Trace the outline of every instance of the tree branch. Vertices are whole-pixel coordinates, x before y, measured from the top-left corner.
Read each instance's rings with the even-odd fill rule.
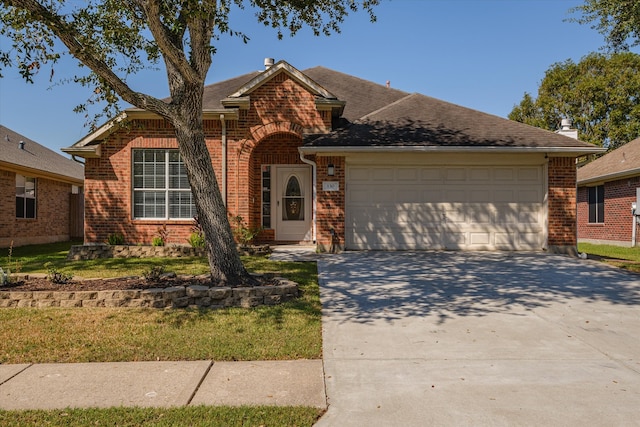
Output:
[[[168,117],[172,113],[172,109],[170,105],[156,98],[133,90],[119,77],[113,72],[107,63],[100,59],[96,52],[89,49],[80,42],[81,36],[73,26],[65,20],[63,16],[49,10],[37,1],[31,0],[2,0],[5,4],[27,12],[31,15],[33,19],[47,26],[69,50],[70,54],[90,69],[101,78],[125,101],[137,107],[154,112],[164,117]]]
[[[165,61],[170,63],[173,69],[177,71],[184,79],[191,81],[197,81],[198,77],[188,62],[184,54],[182,47],[182,39],[186,30],[185,20],[182,14],[176,19],[177,30],[173,32],[167,29],[161,19],[162,14],[157,0],[134,0],[144,11],[149,28],[155,40],[163,54]]]

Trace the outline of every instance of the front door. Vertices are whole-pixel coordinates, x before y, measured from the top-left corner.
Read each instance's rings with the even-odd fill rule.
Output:
[[[277,241],[307,241],[312,239],[311,226],[312,206],[311,189],[311,169],[307,166],[276,166],[276,182],[273,188],[273,195],[276,202],[274,215],[276,219],[276,226],[275,235]]]

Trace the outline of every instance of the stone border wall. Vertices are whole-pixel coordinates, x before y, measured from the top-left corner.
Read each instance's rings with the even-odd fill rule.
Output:
[[[133,258],[166,257],[174,258],[181,257],[207,256],[204,248],[196,248],[189,246],[172,245],[166,246],[150,246],[96,244],[94,245],[75,245],[70,248],[67,256],[67,260],[83,260],[107,258]],[[271,253],[271,248],[267,245],[252,246],[248,247],[239,245],[237,248],[241,255],[262,255]]]
[[[298,287],[296,283],[283,278],[276,278],[280,284],[269,286],[243,287],[234,288],[226,287],[209,287],[197,285],[140,290],[70,291],[0,291],[0,308],[29,307],[39,308],[54,307],[121,307],[144,308],[204,308],[211,309],[231,307],[239,307],[248,308],[263,305],[274,305],[297,298],[299,294]]]
[[[67,256],[67,260],[83,260],[105,258],[131,258],[135,257],[139,258],[154,257],[180,257],[201,256],[205,255],[204,249],[187,246],[169,245],[171,246],[151,246],[117,245],[98,244],[94,245],[75,245],[70,248]]]

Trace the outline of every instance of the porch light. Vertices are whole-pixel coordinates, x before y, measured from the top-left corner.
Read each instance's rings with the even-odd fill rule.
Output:
[[[328,164],[327,169],[327,175],[330,176],[334,176],[335,170],[335,166],[332,164]]]

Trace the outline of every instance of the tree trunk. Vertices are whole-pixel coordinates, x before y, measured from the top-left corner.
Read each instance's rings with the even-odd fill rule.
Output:
[[[186,168],[198,215],[198,220],[203,230],[212,280],[222,285],[243,285],[254,284],[255,280],[248,274],[241,261],[233,236],[226,210],[212,164],[210,153],[206,147],[202,119],[202,104],[197,93],[187,97],[193,102],[181,102],[181,120],[173,122],[181,156]]]

